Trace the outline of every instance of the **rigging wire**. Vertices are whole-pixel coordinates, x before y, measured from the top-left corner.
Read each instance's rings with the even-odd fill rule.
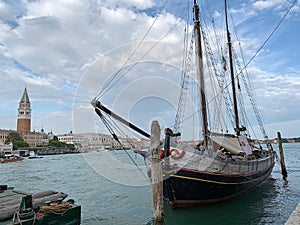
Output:
[[[107,92],[109,90],[120,80],[138,64],[140,60],[141,60],[151,51],[172,31],[176,28],[175,27],[184,19],[180,19],[170,28],[168,32],[164,35],[140,58],[137,62],[130,66],[128,70],[118,79],[111,85],[108,89],[102,89],[95,98],[98,99],[104,94],[104,90]],[[131,54],[128,59],[123,65],[122,68],[124,68],[130,59],[141,45],[144,40],[149,33],[157,19],[159,15],[160,14],[158,14],[148,31],[144,36],[142,40],[140,41],[138,46],[136,48]],[[108,124],[106,119],[101,118],[107,127],[112,136],[116,139],[115,140],[119,142],[122,147],[122,143],[118,140],[118,138],[114,133],[111,126]],[[149,182],[149,180],[145,174],[143,173],[134,160],[129,154],[126,149],[123,148],[123,149],[131,160],[143,175]],[[108,83],[107,85],[112,83],[112,82],[121,71],[121,68],[113,77]],[[166,3],[167,0],[166,0],[163,6],[164,7]]]
[[[184,114],[184,107],[186,95],[187,88],[189,80],[190,74],[189,76],[190,70],[190,65],[192,48],[193,46],[194,32],[192,32],[192,38],[190,46],[190,49],[188,50],[189,45],[188,41],[189,27],[190,14],[189,11],[190,5],[190,1],[187,1],[187,11],[188,13],[184,31],[184,42],[183,53],[182,64],[181,85],[181,92],[179,96],[179,102],[178,100],[177,110],[175,118],[175,121],[174,132],[178,132],[182,128],[179,126],[183,123],[180,123],[181,120]]]
[[[242,74],[242,71],[246,69],[250,63],[255,59],[258,54],[267,43],[273,35],[278,29],[281,24],[286,18],[290,11],[293,7],[297,1],[298,0],[294,0],[294,1],[290,6],[287,11],[276,26],[275,27],[272,32],[271,32],[267,38],[263,43],[258,49],[256,52],[245,65],[239,72],[236,76],[238,76],[241,72]]]
[[[139,64],[139,62],[161,42],[169,33],[175,29],[175,27],[183,20],[181,19],[172,27],[171,28],[171,29],[156,42],[145,54],[140,57],[138,61],[132,64],[129,68],[119,79],[115,81],[111,87],[108,89],[110,89],[119,81],[127,74],[138,64]],[[99,95],[95,98],[98,99],[102,96]],[[123,69],[121,68],[119,71],[120,71]]]
[[[150,178],[146,176],[142,170],[132,157],[121,142],[117,136],[117,140],[115,139],[122,147],[122,149],[130,159],[139,171],[145,178],[149,183],[151,183]],[[116,121],[115,121],[111,119],[111,120],[114,124],[119,133],[124,135],[125,137],[125,134],[121,129],[116,123]],[[132,143],[129,142],[127,138],[126,137],[126,141],[132,146]]]
[[[215,75],[219,85],[219,88],[222,89],[224,85],[225,81],[225,71],[220,72],[219,68],[217,65],[216,60],[211,45],[208,40],[209,39],[215,42],[213,46],[217,46],[216,50],[217,49],[219,53],[219,55],[223,55],[223,51],[221,46],[220,48],[220,40],[219,35],[217,35],[215,24],[211,10],[208,1],[206,1],[206,6],[209,13],[209,18],[212,18],[212,22],[214,30],[215,37],[215,41],[214,39],[210,37],[209,32],[205,31],[204,27],[205,25],[207,31],[208,29],[209,31],[208,26],[205,22],[205,17],[202,16],[201,25],[202,37],[206,51],[205,51],[208,68],[211,72],[212,74],[212,70],[211,67],[213,67]],[[229,93],[226,88],[224,93],[223,96],[224,102],[227,110],[231,116],[230,118],[232,119],[233,117],[233,113],[230,106],[232,105]],[[217,106],[221,107],[221,103],[222,97],[220,95],[219,102],[215,101],[217,105]],[[225,121],[225,117],[223,117],[223,118],[224,125],[226,129],[227,131],[227,127]],[[215,82],[212,82],[215,88],[215,92],[217,90],[215,84]],[[215,123],[212,127],[216,127]],[[215,107],[216,110],[219,107]],[[215,111],[215,117],[217,111]],[[233,120],[231,120],[232,123],[233,125]],[[221,125],[221,123],[218,124]]]
[[[264,42],[256,52],[244,66],[235,76],[235,78],[245,70],[248,66],[254,59],[262,49],[267,43],[273,35],[278,29],[281,24],[286,18],[289,13],[297,1],[298,0],[294,0],[294,1],[290,6],[287,11],[279,22],[272,31]],[[225,89],[230,86],[230,82],[227,83],[227,84],[223,86],[223,87],[220,91],[219,95],[215,96],[214,98],[209,101],[207,101],[207,105],[211,104],[216,98],[225,92]],[[182,119],[182,123],[186,121],[192,117],[196,115],[195,114],[200,112],[201,110],[201,108],[200,107],[197,111]]]
[[[146,33],[145,33],[143,37],[140,41],[137,46],[134,50],[129,56],[125,62],[123,64],[121,68],[122,68],[124,68],[130,60],[134,55],[138,49],[144,41],[145,39],[148,35],[152,29],[157,20],[160,15],[159,13],[158,13],[151,25],[148,29]],[[96,97],[96,98],[100,98],[103,94],[109,91],[124,75],[119,79],[112,84],[109,88],[107,88],[119,74],[122,71],[120,70],[122,69],[118,70],[116,74],[109,80],[102,90],[100,90],[100,91]],[[162,11],[163,7],[164,9],[167,2],[167,0],[165,0],[164,4],[162,6],[160,11]]]
[[[113,123],[115,126],[117,130],[122,133],[121,129],[117,126],[115,122],[109,117],[107,117],[111,119],[111,122],[103,115],[99,109],[96,109],[96,112],[114,139],[115,140],[119,143],[122,148],[122,149],[130,159],[132,162],[143,176],[144,176],[149,183],[151,183],[149,178],[146,176],[142,170],[135,161],[125,148],[123,144],[121,142],[118,137],[113,130]],[[130,142],[129,144],[131,144]]]
[[[185,18],[188,14],[189,16],[189,12],[188,12],[174,24],[165,35],[162,36],[146,53],[136,62],[132,64],[129,68],[124,74],[120,76],[120,78],[115,81],[105,92],[106,93],[127,74],[136,66],[139,62],[140,61],[150,52],[173,30],[183,19],[182,18]],[[151,26],[147,32],[147,33],[139,43],[138,45],[133,52],[134,53],[131,53],[129,57],[123,65],[120,70],[118,70],[117,74],[114,75],[112,79],[110,79],[109,83],[111,83],[113,79],[117,78],[116,77],[127,64],[137,50],[143,42],[145,39],[148,33],[149,33],[153,26],[159,16],[159,14],[158,14]],[[101,90],[95,98],[96,99],[98,99],[102,97],[104,93],[103,89]],[[164,5],[163,3],[162,9],[165,7],[167,0],[165,0]]]
[[[289,8],[288,10],[280,21],[270,34],[263,44],[257,51],[249,61],[246,65],[244,57],[241,47],[235,27],[233,25],[234,29],[235,35],[239,43],[239,47],[241,54],[242,59],[244,66],[242,69],[239,63],[237,64],[239,67],[240,72],[235,76],[237,78],[239,74],[241,74],[246,89],[256,117],[262,133],[264,137],[264,138],[268,139],[268,136],[266,131],[264,127],[263,117],[261,112],[259,108],[257,106],[257,98],[254,92],[250,90],[254,90],[251,86],[251,81],[250,83],[249,75],[246,68],[249,64],[258,54],[271,37],[279,27],[290,11],[295,3],[295,1]],[[246,79],[243,72],[243,71],[245,71]],[[235,56],[237,62],[237,58],[235,54]],[[231,19],[233,21],[232,16]]]

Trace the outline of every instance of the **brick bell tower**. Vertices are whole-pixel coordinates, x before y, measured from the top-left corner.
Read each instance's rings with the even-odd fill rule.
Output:
[[[31,128],[31,106],[27,91],[26,87],[25,86],[24,92],[21,99],[19,103],[18,113],[17,126],[17,132],[22,133],[29,133]]]

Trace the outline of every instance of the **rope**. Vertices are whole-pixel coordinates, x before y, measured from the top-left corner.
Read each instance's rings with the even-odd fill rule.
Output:
[[[121,68],[123,68],[125,67],[130,60],[131,59],[142,44],[152,29],[157,20],[160,15],[161,14],[157,14],[157,15],[154,20],[150,27],[149,27],[147,31],[138,44],[138,45],[134,50],[123,64]],[[110,90],[123,76],[129,72],[130,71],[128,71],[118,79],[109,87],[109,86],[113,81],[119,74],[122,71],[120,70],[122,69],[118,70],[116,74],[109,80],[105,86],[98,94],[98,98],[102,97],[100,96],[102,95]],[[163,10],[167,2],[166,0],[165,1],[161,8],[161,12]]]
[[[261,46],[251,58],[244,66],[235,76],[235,78],[245,70],[248,66],[254,59],[262,49],[277,30],[281,24],[287,16],[297,1],[298,0],[294,0],[294,1],[290,6],[286,13],[275,27],[268,37]],[[222,95],[223,92],[225,92],[225,90],[230,84],[230,82],[229,81],[220,91],[220,93],[209,101],[208,100],[207,105],[211,104],[218,96]],[[201,111],[201,109],[200,107],[197,111],[184,118],[183,118],[181,122],[183,123]],[[175,126],[175,125],[176,124],[172,125]]]
[[[46,205],[47,206],[40,206],[40,210],[39,212],[44,214],[48,213],[52,213],[58,215],[62,215],[69,210],[70,206],[70,203],[68,202],[63,202],[60,204],[53,202],[55,203],[51,203],[50,206]]]
[[[50,206],[40,206],[40,210],[38,213],[44,214],[51,213],[57,215],[62,215],[69,210],[70,206],[70,203],[68,202],[63,202],[60,204],[59,204],[55,202],[53,203],[51,203]],[[36,221],[36,213],[33,212],[35,211],[31,211],[27,213],[20,213],[19,210],[15,212],[13,217],[13,221],[11,225],[22,225],[26,222],[30,221],[32,222],[31,225],[34,225]],[[26,217],[24,218],[31,216],[31,215],[34,216],[27,219],[21,219],[21,217]]]
[[[24,219],[19,218],[25,216],[23,217],[29,216],[31,215],[33,211],[31,211],[27,213],[20,213],[19,210],[14,213],[12,225],[23,225],[24,222],[32,221],[32,224],[30,225],[34,225],[36,220],[36,215],[34,212],[33,217],[34,218]],[[17,218],[17,222],[16,220]]]
[[[148,177],[144,174],[142,170],[135,161],[125,148],[123,144],[120,141],[118,137],[113,130],[112,126],[113,126],[106,118],[101,112],[100,112],[99,116],[106,127],[111,134],[114,139],[119,143],[122,148],[122,149],[127,155],[139,171],[145,178],[149,183],[151,183]],[[113,120],[111,120],[114,124],[117,129],[118,127],[119,132],[123,133],[122,132],[120,128],[119,128]]]
[[[256,52],[251,58],[237,74],[236,76],[237,76],[242,73],[242,71],[246,69],[248,66],[254,59],[262,49],[267,43],[269,40],[277,30],[281,24],[285,19],[289,13],[290,11],[297,1],[298,0],[294,0],[294,2],[292,3],[287,11],[279,22],[272,31],[264,42]]]

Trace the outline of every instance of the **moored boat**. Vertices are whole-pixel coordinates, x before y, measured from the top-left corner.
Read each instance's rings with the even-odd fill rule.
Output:
[[[229,63],[229,68],[227,72],[227,64],[223,54],[219,57],[222,61],[222,71],[215,65],[212,48],[209,44],[207,36],[200,18],[200,9],[196,0],[194,0],[193,10],[194,14],[194,26],[190,49],[194,50],[194,55],[186,50],[187,58],[184,64],[188,67],[183,69],[182,87],[174,127],[175,134],[171,129],[166,128],[164,143],[161,147],[162,151],[161,158],[163,166],[163,191],[164,197],[171,207],[188,207],[206,203],[218,202],[235,197],[254,188],[268,178],[274,166],[276,154],[270,143],[258,108],[250,81],[242,75],[243,70],[234,65],[233,50],[227,15],[227,0],[224,4],[227,48]],[[200,113],[201,122],[194,127],[201,125],[202,139],[194,149],[180,144],[180,130],[182,126],[184,101],[187,97],[187,81],[189,77],[191,58],[195,59],[196,63],[195,70],[197,85],[197,109],[194,114]],[[149,134],[113,112],[101,103],[97,97],[91,102],[97,114],[117,141],[118,137],[114,132],[113,127],[104,116],[107,115],[126,125],[144,137],[150,138]],[[250,138],[250,132],[246,127],[252,127],[246,115],[250,110],[245,110],[244,97],[248,97],[264,139],[265,147]],[[143,151],[135,151],[140,154],[151,163],[151,153]],[[238,75],[242,77],[244,87],[246,91],[245,96],[242,93]],[[204,70],[204,62],[209,64]],[[209,80],[212,86],[206,85]],[[230,80],[227,85],[226,79]],[[224,51],[219,48],[220,53]],[[216,36],[217,41],[221,40]],[[211,73],[210,70],[216,73]]]
[[[14,154],[13,153],[13,147],[12,143],[8,144],[4,144],[3,142],[0,142],[0,163],[4,163],[13,162],[22,161],[24,158],[18,155]]]
[[[10,156],[0,157],[0,163],[3,163],[16,162],[24,160],[24,158],[19,156],[13,155]]]
[[[29,154],[28,159],[36,159],[43,158],[43,156],[40,156],[33,151],[30,151]]]

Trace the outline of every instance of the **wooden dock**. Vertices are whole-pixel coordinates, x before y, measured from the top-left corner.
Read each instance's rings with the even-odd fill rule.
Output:
[[[299,225],[300,223],[300,203],[299,203],[296,208],[292,213],[289,218],[286,222],[285,225]]]

